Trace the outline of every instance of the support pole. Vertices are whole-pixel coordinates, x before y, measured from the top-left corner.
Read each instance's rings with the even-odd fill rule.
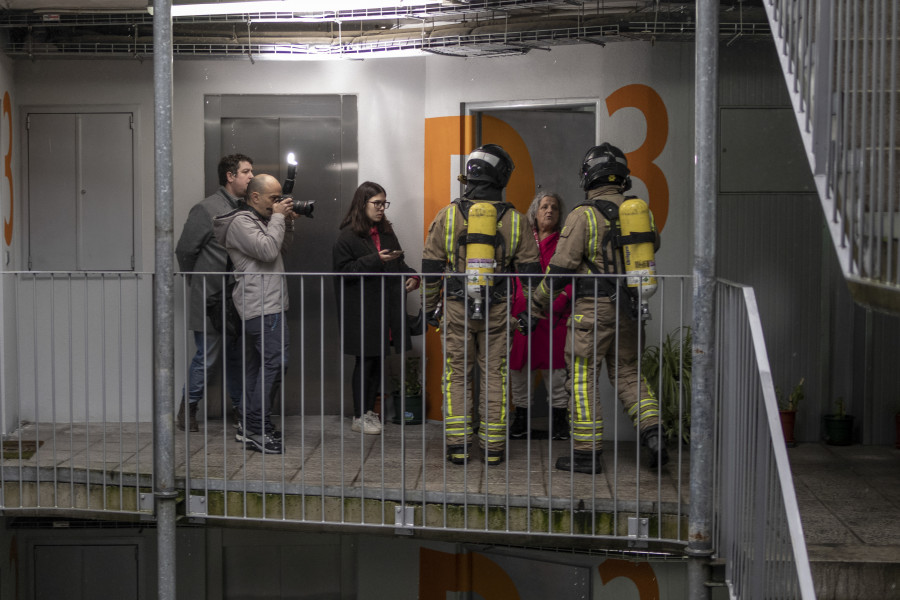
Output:
[[[695,73],[695,164],[693,302],[693,359],[691,425],[690,505],[688,529],[688,597],[692,600],[708,600],[711,590],[706,584],[709,579],[709,560],[713,548],[711,531],[713,486],[715,364],[714,359],[716,218],[718,39],[719,25],[717,0],[696,0],[697,27]]]
[[[155,401],[154,452],[155,469],[154,490],[157,525],[158,559],[158,580],[157,587],[159,600],[176,600],[175,541],[176,497],[174,470],[174,349],[173,228],[172,98],[172,45],[171,0],[154,0],[153,32],[154,37],[155,173],[155,266],[154,289],[154,397]]]

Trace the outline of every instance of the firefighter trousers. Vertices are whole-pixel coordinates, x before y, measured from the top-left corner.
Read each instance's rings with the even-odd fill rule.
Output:
[[[505,450],[507,427],[507,359],[511,333],[507,302],[492,304],[487,311],[485,320],[473,320],[467,314],[465,302],[452,300],[446,303],[443,327],[444,362],[442,383],[444,419],[447,445],[471,445],[474,441],[473,414],[474,402],[473,387],[475,377],[479,377],[480,393],[479,413],[480,419],[478,434],[481,448],[496,451]],[[477,363],[479,367],[477,374],[474,367]]]
[[[572,423],[574,449],[588,451],[601,449],[603,426],[600,397],[597,389],[598,363],[605,361],[610,382],[624,408],[640,432],[659,424],[659,410],[657,400],[648,387],[644,378],[638,383],[638,354],[639,322],[627,315],[627,308],[623,306],[617,311],[616,303],[607,297],[577,299],[569,324],[565,354],[567,367],[566,388],[570,395],[570,416]]]

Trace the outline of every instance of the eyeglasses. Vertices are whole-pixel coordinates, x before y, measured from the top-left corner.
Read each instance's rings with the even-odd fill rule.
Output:
[[[376,202],[369,202],[372,204],[378,209],[385,209],[389,208],[391,202],[387,201],[378,201]]]

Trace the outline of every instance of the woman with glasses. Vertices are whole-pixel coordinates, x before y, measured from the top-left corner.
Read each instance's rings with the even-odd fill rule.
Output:
[[[402,248],[385,213],[390,204],[386,198],[386,192],[379,184],[366,181],[357,188],[347,213],[340,225],[340,234],[333,248],[333,270],[348,275],[336,277],[335,284],[343,335],[342,352],[356,357],[351,383],[353,392],[353,418],[351,430],[365,434],[381,434],[381,419],[373,412],[376,396],[381,391],[382,367],[392,347],[397,353],[411,349],[410,331],[405,325],[406,316],[404,295],[418,288],[419,277],[406,277],[398,274],[416,272],[404,262]]]

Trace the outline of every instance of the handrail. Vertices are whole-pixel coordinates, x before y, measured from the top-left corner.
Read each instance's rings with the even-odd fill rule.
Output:
[[[787,597],[814,600],[815,594],[802,526],[780,422],[774,386],[768,361],[758,307],[752,288],[720,280],[717,291],[717,378],[716,461],[715,472],[717,497],[714,527],[718,557],[726,561],[726,580],[735,598],[760,598]]]

